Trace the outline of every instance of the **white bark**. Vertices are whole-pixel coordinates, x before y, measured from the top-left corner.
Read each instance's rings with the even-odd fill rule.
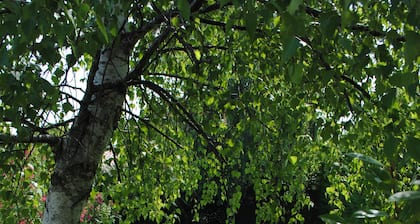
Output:
[[[51,224],[78,223],[81,211],[90,193],[95,174],[104,149],[111,137],[117,123],[120,117],[121,109],[124,101],[126,88],[122,83],[128,71],[128,51],[123,49],[119,44],[115,44],[112,49],[107,49],[102,52],[100,56],[96,72],[91,83],[88,83],[89,87],[76,120],[67,136],[63,137],[61,146],[56,148],[56,163],[47,198],[43,219],[43,224]]]

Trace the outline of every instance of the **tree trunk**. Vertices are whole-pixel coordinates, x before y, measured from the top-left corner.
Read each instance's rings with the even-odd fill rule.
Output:
[[[66,223],[78,223],[81,211],[90,193],[97,168],[106,146],[109,142],[120,117],[121,112],[121,108],[123,104],[127,87],[123,83],[128,71],[128,60],[129,52],[125,50],[121,43],[115,42],[112,47],[104,50],[98,55],[95,63],[93,63],[89,77],[86,92],[81,104],[79,113],[72,127],[67,135],[63,137],[61,143],[55,150],[55,167],[48,193],[43,219],[43,223],[47,224],[52,223],[57,224]]]

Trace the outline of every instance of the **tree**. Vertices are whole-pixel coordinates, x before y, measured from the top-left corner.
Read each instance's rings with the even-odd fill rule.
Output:
[[[222,217],[215,217],[218,222],[233,221],[245,198],[250,197],[256,208],[256,222],[304,222],[304,211],[316,202],[308,193],[314,179],[325,191],[332,211],[320,217],[326,222],[365,222],[371,218],[378,222],[416,222],[420,219],[415,209],[419,199],[417,171],[420,158],[417,148],[419,142],[418,113],[420,42],[420,4],[417,0],[397,1],[244,1],[136,1],[47,1],[0,1],[1,30],[0,59],[0,117],[1,169],[4,179],[0,188],[0,218],[11,223],[22,221],[40,222],[40,216],[36,214],[45,200],[42,223],[75,223],[88,220],[88,215],[102,218],[102,222],[132,222],[143,219],[164,222],[209,220],[211,206],[222,207]],[[85,206],[89,198],[96,198],[97,209]]]

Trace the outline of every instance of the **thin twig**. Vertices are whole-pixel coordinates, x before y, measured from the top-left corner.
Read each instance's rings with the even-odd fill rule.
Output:
[[[168,37],[172,30],[172,28],[166,28],[155,40],[151,45],[146,51],[140,61],[138,62],[133,71],[129,72],[129,73],[126,78],[126,80],[136,79],[136,77],[140,76],[144,72],[147,67],[146,65],[148,64],[151,57],[153,53],[155,53],[160,44]]]
[[[205,45],[203,46],[191,46],[191,48],[195,50],[206,49],[213,49],[224,50],[228,50],[228,48],[224,46],[223,46]],[[176,51],[185,51],[185,48],[183,47],[173,47],[171,48],[166,48],[159,51],[159,53],[164,53]]]
[[[179,115],[183,118],[185,122],[207,141],[208,145],[208,149],[215,154],[216,158],[221,162],[225,162],[225,160],[222,156],[217,150],[217,146],[221,144],[213,140],[203,129],[194,118],[192,114],[180,103],[168,92],[163,88],[156,84],[150,81],[143,80],[136,83],[142,85],[143,85],[150,89],[159,95],[164,101],[168,103],[171,108]]]
[[[146,76],[161,76],[178,79],[183,80],[187,80],[192,82],[198,85],[203,86],[210,87],[210,88],[218,90],[222,88],[215,86],[210,85],[212,84],[204,83],[189,77],[185,77],[173,74],[161,73],[147,73],[143,75]]]
[[[115,150],[111,142],[110,141],[109,146],[113,155],[113,159],[115,166],[115,167],[117,171],[117,178],[120,183],[122,182],[121,174],[117,159]]]
[[[122,111],[141,121],[143,123],[148,127],[154,130],[164,137],[165,138],[170,141],[178,147],[178,148],[183,149],[183,146],[181,145],[175,140],[171,137],[166,134],[155,126],[145,119],[140,117],[139,116],[135,114],[130,111],[123,109]]]

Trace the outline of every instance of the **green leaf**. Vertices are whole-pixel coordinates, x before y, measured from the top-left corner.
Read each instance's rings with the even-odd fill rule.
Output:
[[[395,102],[396,94],[397,92],[395,88],[392,88],[383,96],[381,100],[382,106],[386,109],[391,108],[394,102]]]
[[[295,14],[301,4],[302,4],[303,0],[292,0],[289,5],[288,4],[287,10],[291,15]]]
[[[7,50],[5,48],[1,48],[0,51],[0,66],[7,66],[9,63],[9,57],[7,53]]]
[[[184,19],[189,20],[191,12],[191,10],[190,5],[188,0],[177,0],[176,4],[178,9],[179,9],[181,15]]]
[[[289,156],[289,160],[292,165],[295,165],[297,163],[298,157],[296,156]]]
[[[303,78],[304,71],[303,67],[304,68],[303,64],[299,63],[298,64],[292,65],[290,69],[288,70],[291,71],[287,74],[289,74],[289,78],[293,81],[292,82],[297,84],[301,83],[302,78]]]
[[[105,40],[106,44],[107,43],[109,42],[109,39],[107,31],[101,19],[102,18],[97,17],[96,20],[96,24],[97,24],[100,31],[102,35]]]
[[[351,24],[353,23],[354,19],[354,14],[350,11],[346,9],[346,10],[343,11],[341,17],[341,24],[342,28],[346,28],[347,27]]]
[[[382,167],[372,167],[371,169],[374,174],[375,181],[379,183],[390,184],[392,183],[392,177],[388,170],[387,170]]]
[[[411,31],[407,31],[406,34],[406,40],[407,40],[404,46],[405,52],[405,56],[406,56],[408,61],[415,61],[420,55],[420,34],[419,34],[416,32]]]
[[[329,214],[324,214],[326,215],[322,215],[321,214],[320,219],[323,221],[327,224],[338,224],[345,223],[345,220],[341,217],[337,215]]]
[[[420,162],[420,139],[417,138],[413,136],[408,136],[407,138],[406,145],[408,154],[415,160],[419,162]]]
[[[244,20],[245,18],[245,25],[248,33],[251,37],[251,39],[253,39],[255,38],[255,34],[257,25],[257,14],[255,12],[251,11],[246,14]]]
[[[326,14],[321,16],[320,21],[320,29],[323,35],[327,38],[332,38],[335,32],[339,26],[340,24],[340,18],[337,14],[333,13],[335,14]]]
[[[352,158],[356,158],[368,163],[371,164],[379,166],[385,166],[382,163],[375,159],[369,156],[359,153],[347,153],[346,155]]]
[[[396,138],[392,135],[385,137],[384,148],[384,153],[387,158],[389,161],[393,161],[394,157],[395,153],[396,155],[398,143],[398,139]]]
[[[389,201],[394,202],[406,201],[420,199],[420,191],[402,191],[404,192],[399,192],[394,194],[389,197]]]
[[[387,213],[385,212],[373,209],[370,209],[366,210],[359,210],[353,213],[353,215],[355,218],[359,218],[363,219],[368,218],[375,218],[380,217],[387,216]]]
[[[213,104],[215,100],[215,98],[213,97],[209,97],[206,101],[206,105],[208,105],[208,106]]]
[[[65,113],[66,113],[73,110],[73,106],[68,102],[65,102],[62,106],[63,109]]]
[[[297,50],[301,45],[299,41],[294,37],[293,37],[285,44],[282,56],[282,63],[284,63],[288,62],[289,59],[295,55],[296,55],[297,51]]]

